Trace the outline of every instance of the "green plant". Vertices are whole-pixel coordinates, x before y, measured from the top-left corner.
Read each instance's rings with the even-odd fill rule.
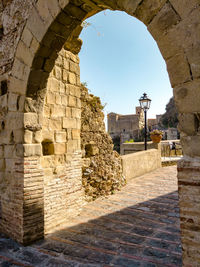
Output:
[[[134,141],[134,139],[130,139],[130,140],[125,141],[125,143],[133,143]]]
[[[152,131],[151,130],[150,135],[163,135],[163,131],[156,129]]]

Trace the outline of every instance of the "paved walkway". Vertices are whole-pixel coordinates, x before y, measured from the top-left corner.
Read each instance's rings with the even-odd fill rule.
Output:
[[[69,267],[78,266],[117,266],[150,267],[181,266],[181,250],[179,228],[179,215],[176,176],[176,166],[170,166],[139,177],[131,181],[119,192],[104,199],[100,199],[85,206],[83,210],[79,216],[73,219],[61,230],[49,236],[44,240],[27,247],[23,247],[12,241],[0,235],[0,266],[6,267],[7,266],[65,266]]]

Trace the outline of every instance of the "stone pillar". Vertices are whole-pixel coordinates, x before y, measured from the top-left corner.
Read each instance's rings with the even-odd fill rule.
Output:
[[[183,258],[184,266],[199,266],[200,262],[200,253],[199,255],[200,247],[200,159],[188,157],[186,157],[178,163],[178,180],[179,200],[180,210],[181,230],[181,234],[183,250]]]

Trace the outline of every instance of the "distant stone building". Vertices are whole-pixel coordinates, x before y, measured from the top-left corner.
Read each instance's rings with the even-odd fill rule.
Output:
[[[112,138],[112,139],[116,138],[120,138],[120,143],[122,143],[126,141],[126,140],[135,139],[139,138],[142,130],[144,126],[144,115],[143,111],[140,107],[136,107],[136,114],[122,115],[115,113],[110,113],[107,115],[108,121],[107,119],[108,125],[108,132]]]
[[[177,128],[168,128],[166,131],[166,139],[169,140],[176,140],[180,138],[179,132],[178,132]]]
[[[147,122],[149,131],[156,129],[159,129],[160,128],[159,123],[162,116],[162,114],[160,114],[155,116],[157,117],[152,119],[151,118],[147,120],[149,121]]]

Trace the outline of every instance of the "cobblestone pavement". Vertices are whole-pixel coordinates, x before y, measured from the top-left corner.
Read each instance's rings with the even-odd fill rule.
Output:
[[[104,199],[100,199],[85,206],[79,216],[72,219],[62,230],[50,235],[45,239],[30,246],[24,247],[11,240],[0,235],[0,266],[6,267],[9,266],[64,266],[70,267],[79,266],[131,266],[135,267],[139,266],[148,267],[182,266],[181,259],[181,249],[179,229],[179,216],[176,175],[176,166],[170,166],[136,178],[131,181],[119,192]]]

